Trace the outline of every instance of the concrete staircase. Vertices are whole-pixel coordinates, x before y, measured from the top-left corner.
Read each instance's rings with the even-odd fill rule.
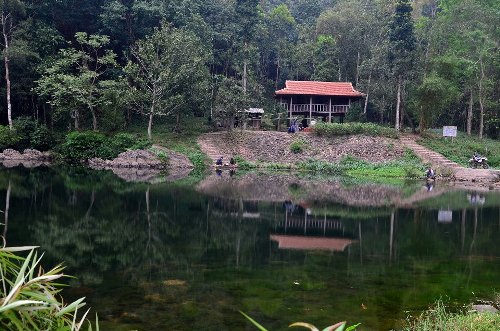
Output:
[[[216,160],[222,156],[225,163],[228,163],[231,157],[239,153],[236,151],[230,151],[225,148],[221,148],[222,146],[227,144],[222,140],[222,136],[226,134],[225,132],[220,133],[216,132],[217,133],[209,133],[203,135],[204,139],[198,139],[198,143],[202,152],[206,154],[212,161],[211,165],[215,165]]]
[[[464,168],[457,163],[450,160],[445,157],[441,154],[431,150],[427,148],[416,143],[414,136],[404,136],[400,138],[400,139],[404,146],[412,150],[425,162],[430,163],[433,167],[443,169],[456,170]]]
[[[411,135],[401,136],[400,139],[404,146],[414,151],[423,161],[431,164],[437,171],[438,175],[440,174],[449,173],[454,180],[462,181],[481,182],[496,182],[500,180],[500,170],[488,169],[473,169],[464,167],[446,158],[440,154],[416,143],[416,136]]]

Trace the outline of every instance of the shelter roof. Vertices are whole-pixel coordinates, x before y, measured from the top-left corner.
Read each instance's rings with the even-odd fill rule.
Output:
[[[264,113],[264,109],[260,108],[250,108],[247,110],[245,110],[245,112],[252,113]]]
[[[358,97],[362,97],[365,95],[358,91],[353,88],[352,83],[348,82],[332,82],[310,81],[295,81],[287,80],[285,84],[285,88],[275,92],[276,95],[311,95],[334,96]]]

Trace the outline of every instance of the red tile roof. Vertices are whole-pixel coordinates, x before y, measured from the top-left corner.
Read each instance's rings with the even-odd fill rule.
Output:
[[[270,240],[278,242],[279,249],[287,249],[310,250],[321,250],[338,251],[342,251],[349,245],[357,241],[354,240],[339,238],[313,237],[308,237],[285,235],[270,235]]]
[[[279,90],[274,93],[277,95],[312,95],[335,96],[361,97],[365,95],[358,91],[353,88],[352,83],[346,82],[331,82],[309,81],[291,81],[287,80],[285,84],[287,86],[283,89]]]

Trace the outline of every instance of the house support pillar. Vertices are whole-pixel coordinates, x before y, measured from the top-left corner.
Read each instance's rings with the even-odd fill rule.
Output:
[[[310,96],[310,100],[309,111],[309,124],[311,124],[312,116],[312,96]]]
[[[330,96],[329,101],[329,123],[332,123],[332,101]]]
[[[290,96],[290,101],[289,116],[289,126],[291,126],[292,122],[292,114],[293,100],[293,96]]]

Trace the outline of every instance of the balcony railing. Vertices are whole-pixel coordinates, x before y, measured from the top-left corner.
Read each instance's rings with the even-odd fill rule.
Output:
[[[330,112],[328,104],[293,104],[291,109],[292,113],[309,113],[307,112],[318,113],[329,114]],[[334,114],[339,113],[343,114],[348,112],[349,105],[331,105],[331,113]],[[282,103],[281,106],[288,112],[290,112],[290,105],[287,103]]]

